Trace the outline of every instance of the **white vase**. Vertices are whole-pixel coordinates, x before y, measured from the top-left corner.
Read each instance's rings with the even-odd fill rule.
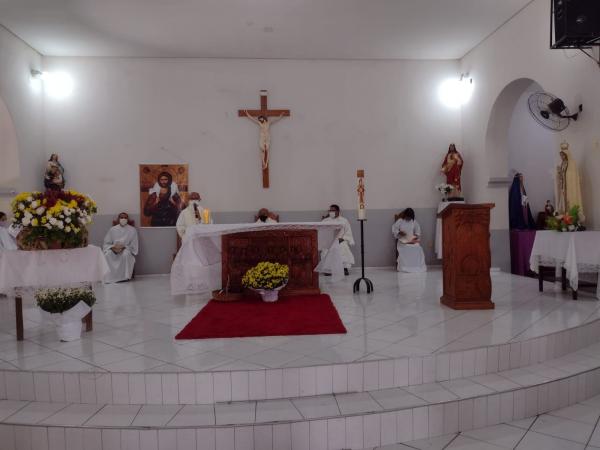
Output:
[[[285,284],[277,288],[273,289],[253,289],[260,294],[263,301],[268,302],[274,302],[278,300],[279,298],[279,291],[283,289],[286,285],[288,283],[285,283]]]
[[[64,342],[74,341],[80,339],[83,324],[82,320],[90,311],[91,309],[85,302],[81,301],[70,309],[62,313],[51,314],[53,320],[56,326],[56,330],[60,340]]]
[[[268,302],[274,302],[278,300],[278,296],[279,292],[278,290],[259,290],[259,292],[261,296],[263,301]]]

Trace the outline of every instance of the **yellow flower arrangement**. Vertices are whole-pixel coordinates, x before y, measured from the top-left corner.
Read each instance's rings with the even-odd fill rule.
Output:
[[[24,238],[27,245],[40,240],[64,243],[66,247],[75,247],[85,243],[87,238],[86,226],[92,222],[92,217],[97,211],[96,203],[89,197],[73,190],[61,191],[50,191],[44,192],[23,192],[15,196],[12,201],[13,223],[24,231]]]
[[[242,279],[243,286],[254,289],[265,289],[270,290],[278,288],[286,284],[289,278],[289,267],[285,264],[266,262],[260,262],[246,272]]]

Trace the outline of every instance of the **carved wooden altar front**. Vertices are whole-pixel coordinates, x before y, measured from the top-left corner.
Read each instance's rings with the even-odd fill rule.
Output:
[[[276,262],[289,265],[290,277],[287,286],[280,292],[280,296],[303,295],[319,294],[319,274],[313,270],[318,265],[318,251],[317,230],[269,230],[222,235],[222,294],[214,298],[222,300],[233,300],[237,298],[257,295],[242,287],[242,278],[246,271],[261,261]]]

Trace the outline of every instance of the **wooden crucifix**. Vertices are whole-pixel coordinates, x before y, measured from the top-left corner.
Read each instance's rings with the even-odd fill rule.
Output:
[[[260,133],[259,146],[261,154],[263,181],[263,188],[269,188],[269,170],[270,148],[270,126],[283,118],[290,116],[290,110],[286,109],[268,109],[268,101],[267,96],[268,94],[266,90],[260,90],[261,110],[238,110],[238,116],[248,118],[260,126]],[[268,118],[273,116],[273,120]]]

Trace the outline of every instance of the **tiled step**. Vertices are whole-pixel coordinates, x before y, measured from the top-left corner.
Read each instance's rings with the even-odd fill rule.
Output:
[[[211,405],[126,405],[7,401],[0,402],[0,440],[6,449],[71,448],[117,449],[122,448],[151,449],[271,449],[367,448],[450,434],[518,420],[575,404],[600,393],[600,353],[598,344],[558,358],[523,368],[435,383],[357,393],[294,398],[281,400],[236,402]]]
[[[600,318],[580,326],[535,338],[498,345],[485,346],[458,351],[429,355],[294,368],[224,371],[220,372],[136,373],[30,371],[0,370],[0,399],[53,402],[116,404],[210,404],[218,402],[275,399],[369,391],[425,384],[495,373],[542,363],[600,342]]]

